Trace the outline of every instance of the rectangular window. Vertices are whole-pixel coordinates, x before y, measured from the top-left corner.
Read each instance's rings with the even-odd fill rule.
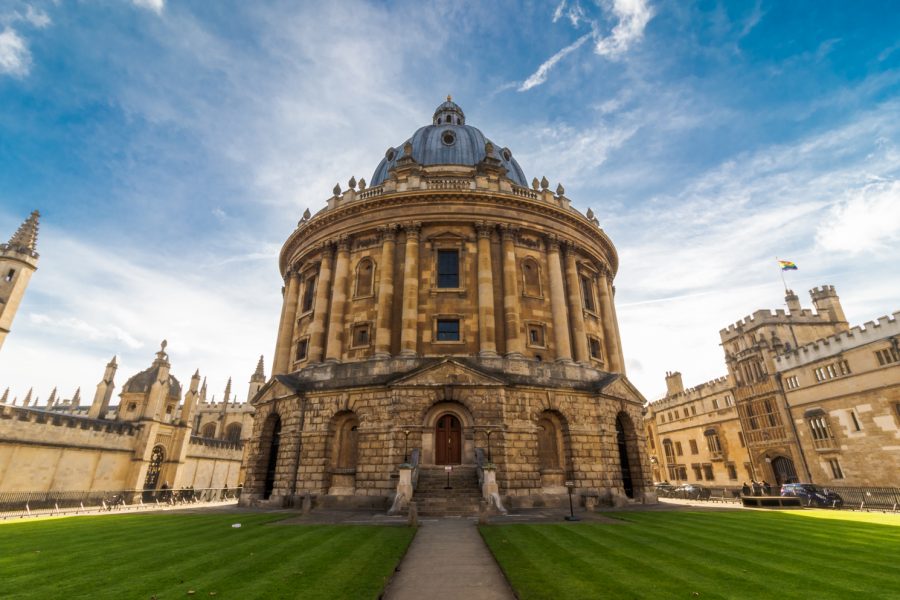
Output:
[[[719,408],[717,399],[713,399],[712,402],[713,409],[716,410]]]
[[[316,276],[311,276],[305,279],[302,301],[301,312],[306,312],[311,311],[314,305]]]
[[[713,433],[705,435],[707,443],[709,452],[714,456],[720,456],[722,451],[718,435],[719,434]]]
[[[702,479],[702,472],[701,465],[697,464],[692,464],[691,466],[694,472],[694,478],[699,481],[703,480]]]
[[[703,468],[705,479],[708,481],[714,480],[713,465],[709,464],[703,464]]]
[[[677,456],[682,456],[683,454],[682,446],[681,442],[675,442],[675,447]]]
[[[593,292],[593,287],[590,278],[586,276],[581,276],[580,278],[583,298],[584,308],[589,311],[595,311],[595,308]]]
[[[861,427],[858,419],[854,411],[852,410],[851,409],[850,414],[851,418],[855,431],[861,431]]]
[[[530,346],[545,347],[545,339],[544,326],[540,324],[527,324],[528,332],[528,341]]]
[[[367,347],[370,343],[370,324],[366,323],[362,324],[353,325],[351,343],[352,347]]]
[[[10,269],[4,279],[7,282],[11,282],[15,274],[15,270],[14,269]]]
[[[739,439],[740,445],[741,447],[745,447],[745,442],[743,432],[738,432]]]
[[[437,259],[437,288],[460,288],[459,269],[459,250],[438,250]]]
[[[676,467],[677,473],[677,479],[682,481],[686,481],[687,479],[687,470],[685,466],[681,465]]]
[[[882,366],[896,362],[900,362],[900,352],[897,348],[889,347],[875,352],[879,365]]]
[[[295,357],[295,361],[301,361],[307,359],[308,343],[308,337],[297,342]]]
[[[725,398],[725,402],[726,406],[732,406],[733,404],[733,399],[731,395],[726,395]]]
[[[602,359],[601,352],[600,341],[596,338],[589,338],[589,343],[590,353],[593,358],[598,359]]]
[[[696,407],[695,405],[691,405],[691,408],[690,406],[692,416],[695,416],[696,414]]]
[[[786,379],[786,385],[788,389],[798,389],[799,385],[797,376],[791,376]]]
[[[698,446],[696,440],[691,439],[690,441],[689,439],[689,444],[691,452],[691,454],[695,455],[698,454]]]
[[[733,463],[727,463],[726,467],[728,474],[729,480],[737,480],[738,478],[736,467]]]
[[[838,459],[835,458],[827,460],[831,468],[833,475],[833,479],[843,479],[844,475],[842,470]]]
[[[437,319],[437,341],[460,341],[460,334],[459,319]]]

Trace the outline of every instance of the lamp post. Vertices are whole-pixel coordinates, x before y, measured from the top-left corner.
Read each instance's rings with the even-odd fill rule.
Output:
[[[488,429],[486,433],[487,438],[488,454],[488,462],[492,464],[491,442],[491,435],[493,434],[493,430]]]
[[[580,521],[580,519],[574,515],[573,498],[572,499],[573,492],[575,485],[575,481],[569,480],[564,482],[568,492],[570,508],[570,515],[566,516],[564,520],[571,521]]]
[[[407,429],[403,431],[405,436],[404,441],[404,464],[408,464],[408,438],[410,434],[410,430]]]

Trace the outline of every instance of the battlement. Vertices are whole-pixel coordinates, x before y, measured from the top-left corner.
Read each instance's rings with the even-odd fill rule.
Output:
[[[115,421],[104,419],[96,419],[85,416],[40,409],[10,405],[0,405],[0,419],[14,419],[19,421],[52,426],[86,430],[91,430],[98,432],[132,436],[138,431],[139,427],[129,422]]]
[[[778,324],[812,324],[827,323],[831,321],[830,316],[817,313],[810,309],[802,309],[797,313],[780,309],[772,310],[762,309],[754,312],[750,315],[719,331],[720,337],[724,340],[730,339],[747,331],[763,325]]]
[[[834,356],[844,351],[894,336],[900,335],[900,310],[890,315],[881,317],[876,321],[869,321],[860,326],[851,327],[848,331],[824,338],[790,351],[775,358],[776,366],[776,371],[781,372],[815,362],[822,359]]]
[[[651,407],[658,410],[666,410],[689,402],[693,402],[709,396],[716,393],[724,392],[730,389],[733,385],[728,376],[724,376],[699,384],[691,388],[687,388],[682,392],[661,398],[650,403]]]
[[[833,285],[822,285],[824,286],[814,288],[809,292],[811,297],[813,300],[821,298],[830,297],[836,297],[837,294]]]

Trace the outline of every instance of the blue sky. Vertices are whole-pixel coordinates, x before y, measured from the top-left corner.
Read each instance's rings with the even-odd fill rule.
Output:
[[[0,237],[8,237],[33,208],[41,209],[40,265],[0,356],[0,387],[21,398],[30,386],[44,400],[55,385],[68,398],[79,385],[89,400],[110,356],[120,356],[118,383],[149,364],[160,340],[167,337],[174,373],[184,382],[197,367],[220,396],[228,376],[245,383],[262,353],[269,365],[281,305],[276,253],[306,207],[318,211],[335,183],[370,176],[388,146],[397,146],[423,124],[448,92],[463,107],[469,123],[512,150],[528,176],[562,182],[579,210],[592,208],[620,251],[617,304],[630,378],[650,400],[664,392],[664,371],[679,369],[690,386],[725,373],[717,330],[759,308],[782,308],[783,294],[774,257],[790,258],[801,266],[788,280],[808,306],[807,289],[826,283],[835,285],[854,325],[900,309],[900,67],[900,12],[894,2],[702,2],[646,0],[527,2],[256,3],[156,0],[0,1]]]

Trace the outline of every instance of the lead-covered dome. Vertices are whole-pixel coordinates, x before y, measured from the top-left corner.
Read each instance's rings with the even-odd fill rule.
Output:
[[[447,101],[438,106],[433,116],[433,123],[418,130],[405,142],[396,147],[389,148],[373,174],[370,185],[381,185],[388,177],[389,171],[397,165],[397,161],[403,157],[406,144],[411,144],[411,156],[419,164],[424,166],[439,165],[455,165],[474,166],[482,162],[486,156],[485,146],[489,141],[493,147],[493,155],[507,171],[506,176],[517,185],[528,187],[524,173],[508,148],[502,148],[485,137],[479,129],[465,124],[465,116],[461,108],[448,97]]]

